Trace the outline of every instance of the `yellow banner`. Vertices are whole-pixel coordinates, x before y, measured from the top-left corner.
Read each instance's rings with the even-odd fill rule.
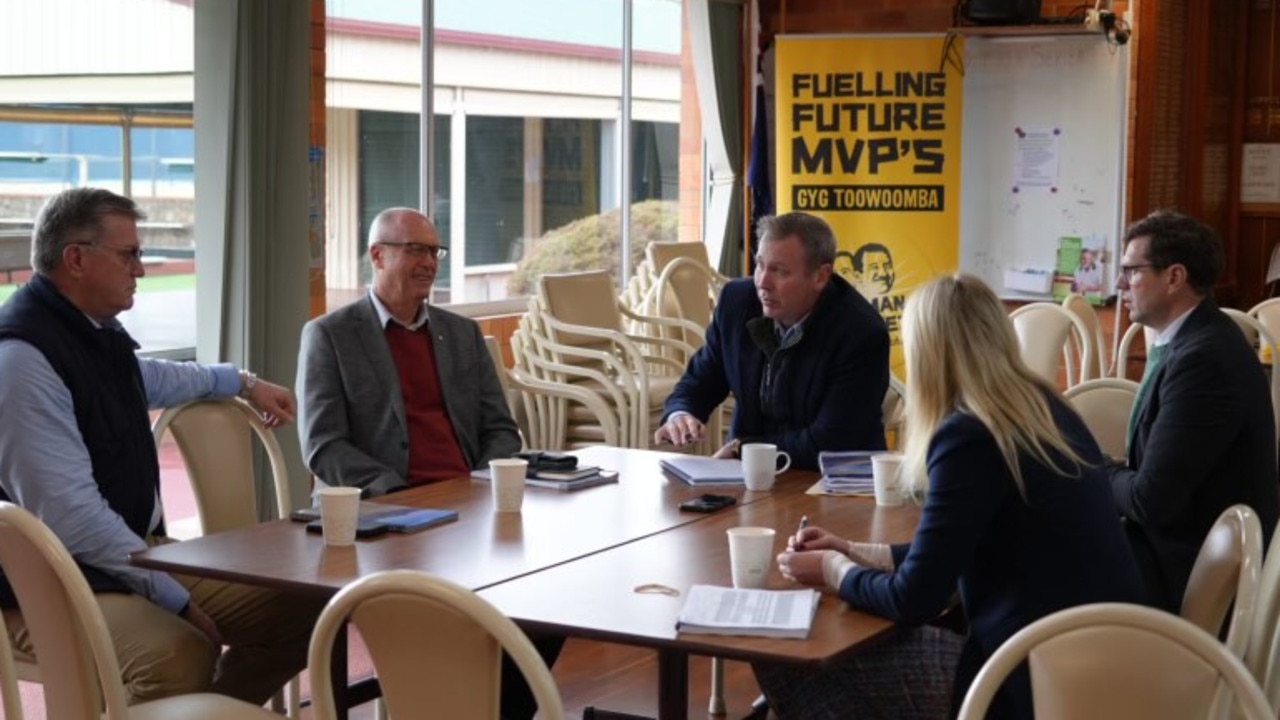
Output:
[[[962,57],[964,39],[927,36],[778,37],[776,66],[777,212],[804,211],[824,217],[834,228],[840,245],[834,268],[871,300],[889,324],[893,346],[891,365],[898,377],[905,377],[898,326],[905,299],[914,287],[940,274],[954,272],[958,265],[962,94],[961,74],[948,59]]]

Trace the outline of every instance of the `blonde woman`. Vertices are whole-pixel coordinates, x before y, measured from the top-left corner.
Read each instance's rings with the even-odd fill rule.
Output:
[[[912,543],[896,546],[852,542],[816,526],[799,531],[778,561],[783,575],[800,583],[831,588],[853,607],[895,620],[898,631],[850,659],[815,671],[757,665],[758,679],[781,718],[948,717],[984,661],[1000,644],[1030,622],[1063,608],[1093,602],[1142,600],[1140,581],[1114,507],[1101,452],[1078,416],[1022,362],[1014,333],[999,298],[976,277],[959,275],[935,279],[917,290],[907,303],[901,328],[908,371],[906,444],[901,481],[904,488],[923,501],[921,520]],[[1031,717],[1030,686],[1025,670],[1005,684],[990,717]],[[957,588],[968,622],[968,637],[925,625],[947,608]]]

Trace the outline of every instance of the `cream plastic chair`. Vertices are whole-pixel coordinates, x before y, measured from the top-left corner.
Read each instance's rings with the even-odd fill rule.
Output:
[[[1006,677],[1025,660],[1029,663],[1036,720],[1088,719],[1093,720],[1168,720],[1172,718],[1221,718],[1221,684],[1233,693],[1241,715],[1248,720],[1275,719],[1262,692],[1241,661],[1211,635],[1184,619],[1148,607],[1118,603],[1102,603],[1066,609],[1032,623],[1011,637],[988,659],[969,689],[958,716],[960,720],[981,720]]]
[[[1080,375],[1070,347],[1073,332],[1079,338],[1088,338],[1089,332],[1083,321],[1059,305],[1045,302],[1029,303],[1016,309],[1009,315],[1017,336],[1022,358],[1031,370],[1057,387],[1059,359],[1064,359],[1066,366],[1066,387],[1080,383]],[[1090,367],[1093,362],[1092,347],[1089,343],[1081,342],[1084,351],[1081,368]]]
[[[1277,335],[1269,330],[1260,319],[1250,314],[1231,308],[1222,308],[1221,311],[1233,319],[1251,344],[1256,344],[1260,352],[1269,348],[1273,358],[1272,370],[1269,374],[1270,386],[1270,393],[1273,410],[1273,419],[1276,425],[1277,437],[1277,442],[1280,443],[1280,373],[1275,372],[1274,352],[1277,347]]]
[[[203,534],[209,534],[255,524],[265,518],[273,519],[285,516],[293,510],[288,473],[282,452],[272,430],[266,428],[257,412],[246,402],[237,397],[192,401],[166,410],[153,422],[152,430],[158,449],[167,430],[172,434],[182,455],[195,496]],[[252,438],[255,434],[264,447],[273,475],[277,513],[260,513],[253,472]]]
[[[886,434],[887,450],[895,451],[903,447],[904,443],[903,433],[905,418],[906,387],[896,376],[890,374],[889,385],[882,406],[882,420]]]
[[[1081,338],[1073,333],[1071,342],[1074,349],[1073,354],[1081,364],[1080,382],[1109,376],[1111,371],[1105,350],[1106,344],[1100,320],[1092,304],[1080,293],[1070,293],[1062,302],[1063,308],[1077,317],[1084,325],[1086,332]],[[1091,346],[1092,352],[1087,354],[1093,359],[1089,363],[1085,363],[1086,345]]]
[[[1275,533],[1268,548],[1260,575],[1259,593],[1256,602],[1245,659],[1245,663],[1262,688],[1272,707],[1280,713],[1280,533]]]
[[[272,430],[265,426],[256,410],[248,403],[238,398],[220,398],[193,401],[167,409],[153,422],[152,431],[158,450],[166,431],[172,434],[182,456],[195,497],[202,534],[209,534],[250,526],[265,518],[274,519],[286,516],[293,510],[289,477],[283,454]],[[255,435],[261,443],[271,468],[276,499],[276,513],[260,513],[257,488],[254,481],[252,439]],[[295,677],[288,685],[288,699],[279,693],[272,701],[272,706],[292,718],[300,717],[300,684]]]
[[[530,300],[530,309],[521,324],[540,358],[557,366],[548,376],[538,378],[551,383],[573,384],[600,393],[603,399],[616,405],[623,420],[621,437],[626,447],[648,448],[653,422],[696,348],[671,335],[695,333],[699,338],[703,329],[685,320],[639,316],[626,309],[614,294],[612,277],[605,271],[542,276],[539,281],[538,295]]]
[[[1251,627],[1258,597],[1263,555],[1260,523],[1255,512],[1246,505],[1234,505],[1223,512],[1210,530],[1194,563],[1180,610],[1181,616],[1216,637],[1222,630],[1230,612],[1226,646],[1234,656],[1244,659],[1251,634]]]
[[[551,673],[528,638],[510,619],[472,592],[448,580],[416,571],[392,570],[373,574],[353,582],[333,597],[318,620],[309,651],[309,667],[314,689],[314,707],[317,720],[330,720],[337,716],[330,671],[331,649],[338,629],[349,620],[358,630],[370,652],[390,718],[421,718],[428,709],[433,717],[496,720],[499,716],[499,687],[502,650],[507,652],[528,681],[542,719],[563,720],[565,712]]]
[[[1254,318],[1275,338],[1280,338],[1280,298],[1273,298],[1264,301],[1254,306],[1246,313]],[[1275,362],[1274,354],[1277,349],[1272,346],[1273,362]]]
[[[1143,334],[1145,347],[1150,348],[1154,341],[1156,333],[1149,328],[1134,322],[1127,327],[1117,347],[1115,359],[1113,366],[1113,373],[1116,378],[1129,379],[1127,371],[1128,357],[1132,344],[1139,333]]]
[[[607,445],[620,444],[619,423],[617,416],[597,394],[572,385],[547,383],[519,370],[505,368],[496,338],[486,336],[485,341],[506,394],[511,412],[520,428],[524,447],[554,450],[566,449],[566,423],[567,407],[571,402],[580,405],[593,416],[600,433],[600,441]],[[522,331],[516,331],[511,340],[513,353],[519,363],[524,357],[525,340]]]
[[[1104,453],[1111,458],[1122,460],[1127,457],[1127,444],[1128,422],[1137,393],[1138,383],[1126,379],[1108,378],[1100,378],[1085,381],[1066,390],[1064,397],[1079,414]]]
[[[126,696],[114,647],[99,606],[81,572],[57,537],[33,515],[10,503],[0,501],[0,565],[13,587],[43,670],[47,716],[61,720],[157,720],[164,718],[188,720],[239,720],[280,718],[266,710],[219,694],[205,693],[171,697],[126,707]],[[21,718],[21,713],[13,713],[8,694],[13,682],[4,681],[6,716]],[[0,626],[0,638],[4,638],[0,651],[9,656],[8,632]]]

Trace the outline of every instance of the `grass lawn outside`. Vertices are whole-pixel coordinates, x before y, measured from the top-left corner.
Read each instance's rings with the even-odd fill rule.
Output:
[[[180,291],[185,290],[194,291],[196,286],[195,274],[170,275],[160,275],[141,278],[138,283],[138,293],[165,291]],[[0,285],[0,303],[6,301],[20,285],[17,284]]]

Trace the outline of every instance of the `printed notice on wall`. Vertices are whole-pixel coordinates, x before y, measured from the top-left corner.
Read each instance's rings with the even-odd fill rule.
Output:
[[[1020,127],[1015,129],[1016,144],[1014,176],[1014,193],[1024,188],[1048,188],[1052,191],[1056,191],[1059,169],[1059,144],[1060,130],[1056,128],[1025,129]]]
[[[1280,144],[1247,144],[1243,145],[1241,196],[1241,203],[1280,203]]]

